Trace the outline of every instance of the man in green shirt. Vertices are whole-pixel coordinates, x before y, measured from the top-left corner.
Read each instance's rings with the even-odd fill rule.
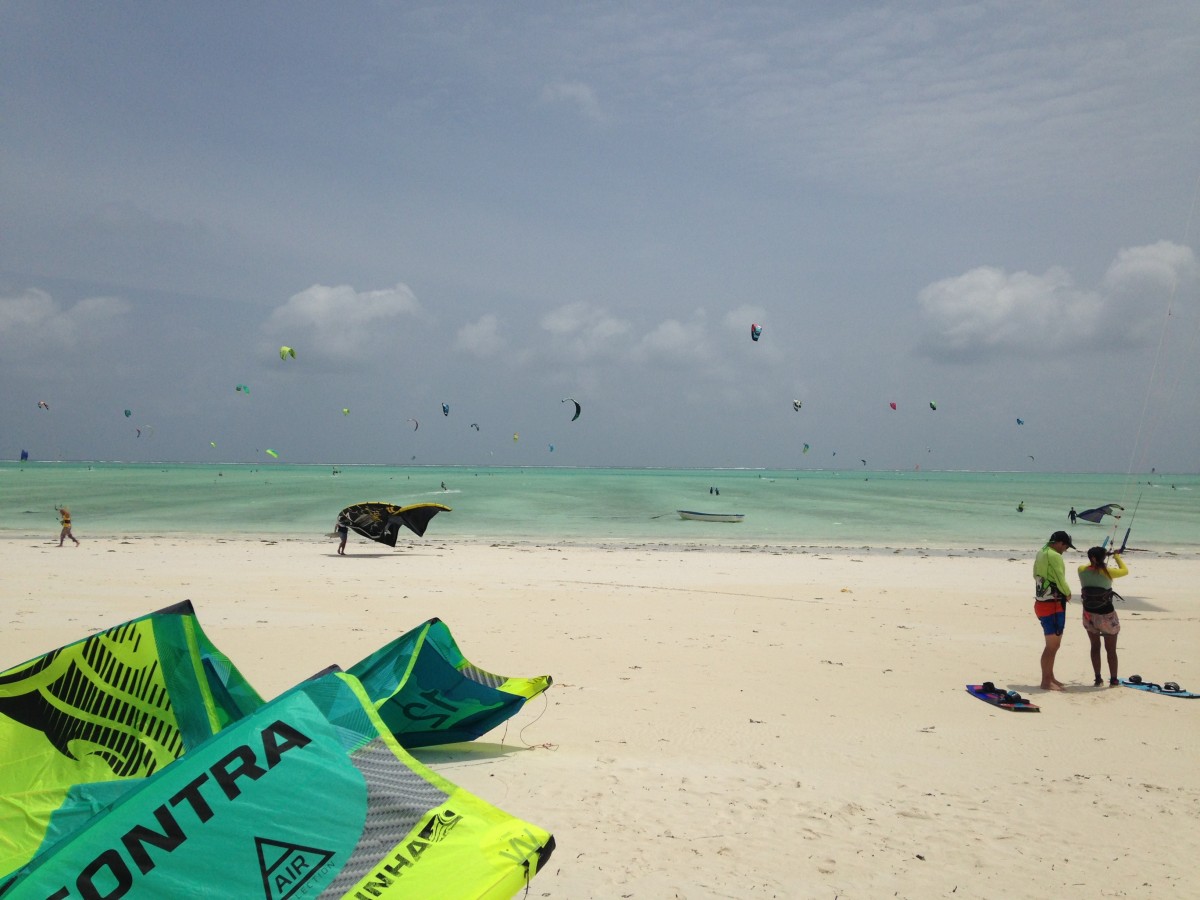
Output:
[[[1067,548],[1074,549],[1071,536],[1064,531],[1056,531],[1038,553],[1034,562],[1035,595],[1034,610],[1042,626],[1045,639],[1045,644],[1040,661],[1042,690],[1064,691],[1064,685],[1054,676],[1053,667],[1065,626],[1065,607],[1071,596],[1071,589],[1066,577],[1066,572],[1062,554]]]

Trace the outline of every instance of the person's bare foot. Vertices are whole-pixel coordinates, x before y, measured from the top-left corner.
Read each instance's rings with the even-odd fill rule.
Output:
[[[1058,682],[1053,681],[1051,682],[1045,682],[1040,685],[1040,689],[1051,691],[1065,691],[1065,686]]]

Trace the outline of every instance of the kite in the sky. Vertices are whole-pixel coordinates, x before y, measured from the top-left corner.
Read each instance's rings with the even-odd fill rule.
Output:
[[[470,427],[478,431],[480,430],[478,423],[471,423]]]
[[[860,459],[860,462],[865,466],[867,465],[867,461],[864,459]]]
[[[441,405],[444,416],[448,416],[449,412],[449,407],[447,403],[442,403]]]
[[[1031,461],[1035,461],[1035,457],[1032,455],[1028,455],[1028,457]]]
[[[237,384],[234,391],[248,395],[251,392],[248,386],[244,384]]]
[[[414,418],[409,418],[405,421],[411,421],[414,425],[414,431],[419,429],[419,422]]]
[[[1119,514],[1113,511],[1118,510],[1124,511],[1124,507],[1118,504],[1111,503],[1095,508],[1086,510],[1079,512],[1077,517],[1086,521],[1099,524],[1104,515],[1109,515],[1115,518],[1120,518]]]
[[[1021,425],[1025,424],[1023,419],[1019,418],[1016,419],[1016,424]]]
[[[48,410],[49,408],[48,404],[45,400],[41,400],[37,403],[38,408]]]
[[[29,454],[27,450],[23,449],[20,452],[20,461],[27,461],[29,458]]]
[[[930,401],[929,405],[931,410],[937,411],[937,406],[935,402],[931,401]]]
[[[513,441],[516,442],[519,440],[519,433],[514,432],[513,437]]]
[[[342,413],[344,416],[348,416],[350,412],[350,408],[344,407],[342,409]]]
[[[285,360],[289,358],[296,359],[296,352],[292,347],[286,346],[281,346],[279,352],[281,360]]]
[[[804,443],[803,446],[802,453],[806,453],[809,452],[810,446],[808,443]]]
[[[579,403],[572,398],[563,398],[561,402],[564,403],[570,402],[574,404],[575,410],[571,420],[574,421],[578,419],[581,413],[581,407]]]
[[[890,401],[889,406],[892,410],[897,410],[897,403],[895,402],[891,402]]]
[[[750,332],[752,340],[756,342],[759,340],[762,332],[762,326],[752,323]]]
[[[274,458],[278,458],[278,453],[274,450],[269,448],[265,450],[266,454]]]
[[[802,407],[802,401],[798,400],[793,400],[793,411],[799,411]]]
[[[549,452],[553,452],[555,448],[553,444],[549,444],[548,446]]]
[[[124,416],[127,418],[131,417],[132,414],[130,409],[125,409],[124,412]]]
[[[342,510],[338,518],[344,519],[355,532],[372,540],[394,547],[401,527],[406,527],[419,536],[423,536],[431,519],[441,511],[451,511],[449,507],[435,503],[420,503],[401,507],[382,502],[365,502],[350,506]]]

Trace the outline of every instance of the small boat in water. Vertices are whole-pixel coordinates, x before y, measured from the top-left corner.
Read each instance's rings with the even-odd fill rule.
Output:
[[[705,512],[686,510],[677,510],[681,519],[690,520],[716,522],[738,523],[742,522],[744,518],[744,514],[740,513],[725,513]]]

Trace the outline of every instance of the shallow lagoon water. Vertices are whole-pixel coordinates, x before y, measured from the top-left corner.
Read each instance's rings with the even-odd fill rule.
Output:
[[[1119,544],[1130,525],[1129,545],[1157,552],[1200,552],[1200,495],[1197,476],[1130,477],[1126,475],[1014,473],[415,467],[262,465],[94,463],[0,463],[0,536],[57,535],[56,505],[71,508],[78,536],[209,535],[318,538],[329,532],[338,510],[357,501],[383,500],[401,505],[433,501],[453,508],[434,519],[425,538],[592,543],[668,543],[969,549],[1001,552],[1034,550],[1056,528],[1070,529],[1081,549],[1114,537]],[[1122,522],[1068,524],[1066,512],[1114,502],[1127,507]],[[684,521],[675,513],[678,508],[746,514],[739,524]]]

